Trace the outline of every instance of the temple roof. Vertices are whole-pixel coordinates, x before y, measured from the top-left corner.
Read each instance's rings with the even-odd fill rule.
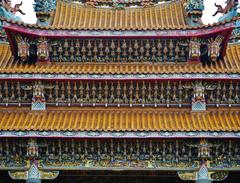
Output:
[[[4,73],[17,74],[21,73],[38,74],[43,74],[47,73],[52,74],[182,74],[180,73],[205,74],[211,73],[218,74],[231,74],[240,73],[240,44],[232,44],[228,46],[226,55],[225,59],[214,64],[210,65],[205,65],[201,62],[193,63],[140,63],[142,62],[136,63],[97,63],[68,63],[70,62],[62,63],[40,64],[24,64],[20,62],[14,60],[10,48],[9,44],[0,44],[0,73]]]
[[[127,8],[123,10],[116,10],[112,8],[103,8],[85,7],[76,3],[67,3],[62,1],[58,1],[56,10],[54,15],[53,22],[51,27],[55,29],[63,28],[70,29],[93,30],[135,30],[170,29],[184,29],[188,27],[185,21],[184,14],[183,3],[186,1],[183,0],[179,1],[175,1],[153,6],[146,8]]]
[[[225,132],[236,132],[240,130],[240,113],[239,109],[215,109],[217,108],[209,109],[204,112],[193,112],[189,109],[174,109],[152,108],[75,108],[48,107],[48,111],[32,111],[28,108],[22,108],[1,108],[0,113],[0,130],[7,131],[76,131],[102,131],[106,132],[121,131],[145,131],[152,132],[150,131],[169,132],[173,131],[186,132],[192,131],[205,132],[214,132],[218,131]]]
[[[33,28],[47,30],[75,30],[98,31],[102,30],[111,31],[127,31],[162,30],[194,30],[206,28],[212,28],[216,26],[223,25],[229,22],[235,21],[239,19],[238,17],[234,17],[229,20],[220,21],[212,24],[200,24],[192,26],[186,22],[186,13],[184,9],[184,4],[186,0],[173,0],[175,1],[166,2],[162,4],[157,4],[147,7],[131,7],[123,9],[119,9],[99,7],[84,6],[80,4],[76,3],[72,3],[61,1],[57,1],[56,9],[51,15],[52,19],[49,25],[34,24],[30,24],[19,21],[8,19],[0,16],[0,20],[28,28]]]
[[[11,25],[21,26],[22,28],[18,27],[21,29],[27,28],[43,30],[51,30],[58,31],[56,30],[91,31],[133,31],[158,30],[156,31],[165,30],[167,31],[172,30],[188,30],[211,29],[216,28],[216,26],[223,26],[228,23],[232,23],[233,28],[235,22],[239,20],[238,16],[231,18],[233,19],[221,21],[210,24],[201,24],[194,26],[188,25],[185,20],[184,14],[180,14],[174,11],[169,11],[168,6],[172,6],[176,3],[174,7],[178,5],[182,1],[174,1],[169,4],[162,4],[146,8],[129,8],[129,10],[118,10],[103,8],[84,7],[77,4],[69,4],[69,6],[78,6],[83,10],[84,14],[89,13],[89,15],[84,17],[77,17],[76,19],[72,13],[77,13],[76,17],[77,16],[82,13],[69,10],[70,12],[71,19],[67,16],[60,16],[62,10],[58,10],[52,15],[53,19],[51,24],[46,26],[35,24],[31,24],[20,21],[13,20],[2,17],[0,17],[0,21],[4,21],[4,27]],[[159,11],[163,8],[166,8],[166,11]],[[99,14],[96,17],[96,11]],[[170,14],[166,20],[166,16]],[[65,3],[60,1],[60,4]],[[99,18],[104,15],[104,18]],[[112,19],[112,22],[108,21]],[[90,12],[94,11],[94,13]],[[108,11],[108,13],[104,13]],[[114,18],[111,16],[115,16]],[[59,15],[58,17],[57,12]]]

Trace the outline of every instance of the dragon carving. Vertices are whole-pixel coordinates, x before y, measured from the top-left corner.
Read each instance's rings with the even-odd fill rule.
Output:
[[[26,15],[25,14],[20,8],[22,5],[22,1],[20,4],[16,4],[13,8],[11,5],[11,0],[1,0],[0,2],[0,6],[1,4],[3,8],[4,7],[7,11],[12,13],[15,14],[17,13],[15,12],[18,12],[22,14],[22,15]]]
[[[216,13],[212,15],[215,16],[219,13],[226,14],[228,13],[234,8],[238,5],[238,0],[227,0],[226,4],[227,2],[227,4],[224,9],[222,6],[215,3],[215,6],[219,9],[215,12]]]

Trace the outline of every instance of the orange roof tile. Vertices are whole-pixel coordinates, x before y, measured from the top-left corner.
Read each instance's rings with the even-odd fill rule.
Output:
[[[225,25],[225,24],[233,22],[239,20],[239,18],[238,17],[234,17],[230,20],[228,20],[216,22],[212,24],[202,24],[198,26],[191,26],[184,23],[180,24],[182,21],[178,21],[178,24],[173,27],[166,27],[166,25],[164,25],[151,28],[151,29],[146,27],[143,29],[139,29],[140,31],[145,30],[180,30],[178,31],[185,30],[196,30],[208,28],[213,28],[217,26]],[[7,24],[3,26],[5,30],[8,25],[9,24],[19,26],[21,26],[25,28],[44,30],[89,30],[89,28],[73,27],[74,26],[66,27],[65,27],[62,25],[53,24],[48,26],[44,26],[36,24],[31,24],[25,23],[21,21],[16,21],[4,18],[5,17],[0,17],[0,20]],[[159,21],[161,24],[163,21],[162,19],[158,20],[157,18],[159,17],[156,17],[156,21],[158,24],[159,26]],[[134,30],[131,28],[127,28],[129,29],[117,29],[120,30],[126,30],[124,31],[130,30]],[[98,30],[109,30],[109,29],[102,29],[100,26],[100,29],[95,29]],[[169,22],[173,22],[176,20],[169,21],[169,17],[168,20]],[[148,24],[152,24],[153,21],[151,20],[149,21],[152,22]],[[182,27],[177,27],[177,25],[179,25]],[[111,32],[111,30],[116,30],[114,29],[110,29]],[[153,7],[148,7],[151,8],[155,8]],[[115,11],[117,10],[113,10],[111,11]],[[53,20],[55,19],[53,16]],[[185,22],[185,20],[183,20],[183,22]],[[132,11],[134,10],[133,8]],[[56,15],[55,13],[54,16]],[[77,17],[76,20],[77,22]]]
[[[209,131],[215,131],[236,132],[240,130],[240,111],[236,109],[214,109],[198,113],[191,112],[190,109],[173,109],[151,108],[82,108],[59,108],[49,107],[47,111],[32,111],[28,109],[18,108],[2,108],[0,111],[0,130],[8,131],[9,130],[19,131],[29,130],[38,131],[104,131],[108,132],[113,131],[178,131],[182,132],[195,131],[200,131],[204,132]]]
[[[53,22],[51,28],[57,29],[62,28],[70,29],[93,30],[140,30],[169,29],[183,29],[188,27],[185,21],[183,4],[186,0],[180,0],[166,3],[146,8],[127,8],[122,10],[118,10],[111,8],[101,8],[87,7],[80,5],[76,3],[69,3],[61,1],[57,1],[57,7],[53,18]]]
[[[14,60],[9,44],[1,43],[0,46],[0,71],[2,67],[3,68],[8,66],[6,65],[11,65],[13,60]]]
[[[226,56],[224,60],[219,62],[214,65],[204,65],[201,63],[140,63],[142,62],[136,63],[78,63],[69,62],[61,63],[55,63],[43,65],[24,64],[16,62],[13,58],[11,54],[10,46],[6,44],[0,44],[0,73],[35,73],[66,74],[172,74],[191,73],[195,74],[200,73],[214,73],[229,74],[240,73],[240,44],[233,44],[228,47]]]

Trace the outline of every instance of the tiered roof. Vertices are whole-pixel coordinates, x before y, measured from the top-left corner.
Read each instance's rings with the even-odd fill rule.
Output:
[[[228,109],[224,108],[220,108],[217,110],[214,108],[202,113],[193,113],[188,109],[175,109],[143,108],[113,108],[109,109],[103,108],[63,108],[49,107],[47,111],[39,112],[29,110],[29,108],[1,108],[0,113],[0,130],[7,131],[87,131],[110,132],[142,132],[146,131],[153,132],[173,132],[177,131],[182,132],[191,132],[195,131],[202,132],[236,132],[240,130],[240,111],[236,108]]]
[[[188,26],[185,21],[184,14],[183,4],[186,0],[175,1],[145,8],[127,8],[123,10],[118,10],[111,8],[105,8],[85,7],[76,3],[67,3],[62,1],[58,1],[56,10],[54,14],[53,22],[51,27],[55,29],[62,29],[95,30],[146,30],[169,29],[185,29],[190,26]]]
[[[110,62],[104,63],[98,62],[88,63],[58,62],[47,64],[42,64],[25,63],[13,57],[17,55],[11,53],[16,50],[16,41],[14,37],[18,33],[33,39],[43,37],[51,39],[67,38],[71,37],[76,38],[89,37],[93,38],[98,37],[124,37],[129,38],[123,33],[128,32],[133,39],[136,33],[138,37],[146,38],[167,37],[175,38],[178,37],[199,37],[209,38],[213,37],[217,34],[224,36],[224,44],[226,44],[233,28],[231,23],[227,22],[222,22],[212,25],[202,25],[193,27],[187,23],[186,19],[184,6],[185,0],[179,0],[143,8],[139,8],[128,7],[124,9],[86,7],[76,3],[69,3],[61,1],[57,1],[56,9],[52,14],[52,20],[49,26],[29,25],[18,22],[5,21],[4,28],[8,34],[11,45],[7,44],[0,44],[0,74],[5,74],[6,78],[12,74],[38,74],[47,75],[66,74],[65,76],[81,74],[97,75],[99,76],[106,75],[105,79],[111,78],[114,74],[121,74],[123,80],[125,75],[140,75],[142,79],[149,74],[154,74],[159,76],[163,74],[197,74],[205,76],[208,74],[224,74],[228,75],[240,73],[240,44],[230,44],[226,50],[226,56],[221,60],[209,65],[200,62],[170,63],[147,63],[140,60],[136,63],[118,63]],[[126,107],[116,108],[112,107],[104,108],[99,107],[93,108],[55,107],[48,107],[46,111],[32,111],[28,108],[23,107],[19,108],[10,107],[0,109],[0,130],[7,131],[89,131],[111,132],[116,131],[124,132],[147,131],[167,132],[171,131],[188,132],[192,131],[211,132],[236,132],[240,130],[240,122],[239,124],[240,113],[238,108],[211,108],[204,112],[194,113],[188,108],[177,109],[173,108],[168,109],[164,108],[124,108]],[[154,31],[154,36],[150,34],[146,36],[146,31]],[[221,51],[225,53],[225,48]],[[95,79],[100,79],[95,75]],[[75,79],[84,79],[76,77]]]
[[[8,44],[0,44],[0,73],[19,74],[23,73],[34,74],[111,74],[175,74],[182,74],[186,73],[193,74],[238,74],[240,71],[240,45],[236,44],[232,44],[227,48],[227,52],[226,57],[222,60],[212,65],[205,65],[199,62],[197,63],[140,63],[90,63],[70,63],[72,62],[64,63],[40,64],[25,64],[20,61],[15,61]]]

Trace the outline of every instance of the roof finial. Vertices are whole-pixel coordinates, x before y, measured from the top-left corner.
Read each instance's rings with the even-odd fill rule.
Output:
[[[22,2],[19,4],[17,4],[13,7],[12,8],[11,1],[12,0],[1,0],[0,3],[0,16],[4,17],[5,18],[17,21],[21,21],[21,19],[19,17],[15,16],[16,12],[20,12],[23,16],[24,15],[26,14],[24,13],[23,12],[20,8],[22,6]]]
[[[203,0],[186,0],[188,1],[184,4],[186,13],[186,19],[188,24],[192,26],[198,26],[202,24],[202,19],[201,21],[202,13],[203,9],[204,11],[204,4]]]
[[[38,22],[36,22],[40,25],[46,26],[49,25],[51,17],[51,13],[56,9],[56,0],[33,0],[35,1],[34,8],[35,11],[38,19]]]
[[[20,8],[22,5],[22,0],[21,3],[17,4],[13,7],[11,5],[11,0],[2,0],[1,5],[9,12],[13,13],[15,15],[16,12],[20,12],[23,16],[24,15],[26,14],[24,13],[23,12]]]
[[[226,5],[224,8],[222,6],[215,3],[216,8],[217,6],[217,11],[212,15],[215,16],[219,13],[222,13],[223,15],[219,20],[219,21],[230,20],[234,17],[237,16],[238,2],[238,0],[227,0]]]

